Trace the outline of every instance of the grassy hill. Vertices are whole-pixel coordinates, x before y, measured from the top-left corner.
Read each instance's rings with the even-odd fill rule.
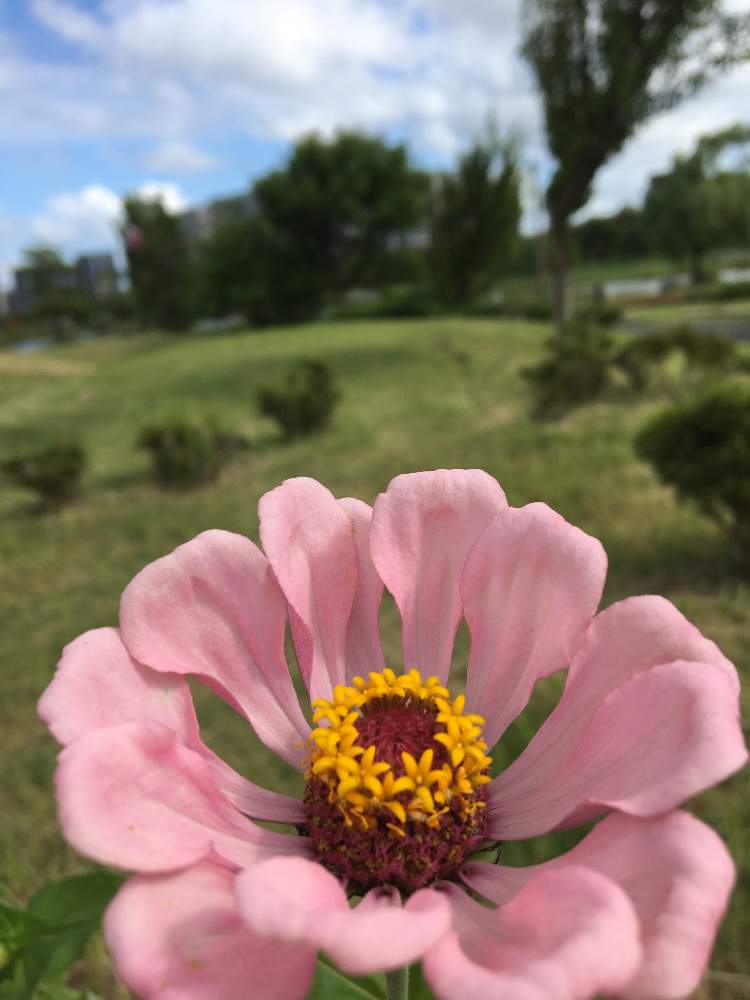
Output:
[[[399,472],[440,467],[482,467],[500,480],[514,505],[540,498],[605,543],[611,564],[604,604],[633,593],[663,592],[736,662],[747,683],[750,667],[747,627],[750,587],[730,575],[728,545],[712,524],[689,507],[677,506],[672,496],[633,455],[630,441],[647,414],[665,402],[653,396],[638,402],[604,401],[550,425],[531,422],[522,369],[538,358],[546,327],[488,320],[442,319],[426,321],[331,324],[202,338],[151,335],[102,339],[30,355],[0,354],[0,457],[61,435],[81,437],[91,455],[81,500],[57,514],[35,517],[23,492],[0,487],[0,688],[1,769],[0,881],[23,898],[48,877],[83,867],[57,834],[51,785],[56,748],[35,716],[35,702],[51,675],[62,645],[85,629],[115,622],[121,589],[144,564],[208,527],[221,527],[257,537],[258,496],[287,477],[304,474],[320,479],[338,495],[370,500]],[[161,413],[178,411],[214,414],[253,440],[254,448],[238,457],[215,485],[187,493],[160,492],[149,480],[146,456],[133,447],[139,429]],[[750,847],[750,784],[746,774],[703,796],[693,807],[727,839],[744,873],[712,964],[718,972],[709,995],[725,995],[721,983],[750,983]],[[343,398],[330,429],[320,437],[283,445],[256,412],[255,389],[280,378],[291,363],[304,357],[326,360],[340,383]],[[291,787],[295,781],[218,699],[202,695],[199,709],[209,745],[265,784]],[[512,757],[528,737],[533,720],[549,709],[558,682],[553,678],[510,734],[500,754]],[[385,608],[386,652],[393,666],[399,664],[398,624],[392,607]],[[508,852],[513,861],[548,855],[554,846],[547,840]],[[462,633],[455,658],[459,669],[467,646]]]

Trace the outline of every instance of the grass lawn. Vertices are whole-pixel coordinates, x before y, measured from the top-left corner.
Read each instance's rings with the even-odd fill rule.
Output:
[[[514,505],[541,498],[604,543],[611,561],[605,603],[636,593],[663,592],[736,662],[745,679],[745,710],[749,703],[748,586],[730,573],[728,545],[711,522],[675,499],[633,455],[631,441],[641,422],[663,402],[654,396],[636,403],[602,402],[548,425],[530,422],[521,369],[538,358],[547,327],[487,320],[444,319],[425,321],[334,324],[202,338],[148,335],[98,340],[30,355],[0,354],[0,457],[61,435],[80,436],[91,455],[81,500],[56,515],[33,516],[28,496],[9,488],[0,488],[0,729],[2,733],[0,881],[22,899],[49,877],[84,868],[58,835],[51,786],[56,748],[35,716],[35,702],[50,678],[62,645],[87,628],[115,623],[121,589],[142,566],[207,527],[221,527],[257,537],[258,496],[287,477],[304,474],[320,479],[338,495],[370,500],[399,472],[440,467],[482,467],[500,480]],[[146,456],[132,446],[141,425],[174,408],[216,414],[253,439],[256,447],[234,460],[216,485],[188,493],[161,492],[149,480]],[[740,867],[740,881],[714,957],[706,992],[710,997],[750,996],[750,784],[746,773],[703,796],[691,806],[726,838]],[[343,393],[332,427],[318,438],[282,445],[255,411],[255,388],[281,377],[289,364],[300,358],[321,358],[332,366]],[[203,694],[198,705],[207,743],[245,772],[274,787],[294,787],[295,781],[218,699]],[[548,710],[559,683],[554,677],[538,694],[501,749],[501,755],[512,757],[528,738],[532,721]],[[393,666],[400,665],[398,625],[392,606],[383,614],[386,651]],[[79,975],[108,998],[117,995],[96,958]],[[507,850],[513,862],[539,858],[555,850],[548,839]],[[456,656],[459,669],[467,647],[461,633]]]

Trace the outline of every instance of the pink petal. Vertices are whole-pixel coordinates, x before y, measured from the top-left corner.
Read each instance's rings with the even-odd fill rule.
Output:
[[[495,480],[480,470],[440,470],[397,476],[376,500],[370,535],[371,552],[379,575],[395,598],[403,621],[404,669],[417,668],[425,674],[447,679],[455,633],[461,614],[459,583],[466,558],[473,545],[498,511],[507,507],[505,495]]]
[[[467,702],[486,718],[485,738],[491,746],[526,705],[535,681],[566,665],[598,607],[606,574],[606,554],[598,541],[574,527],[543,503],[534,503],[521,508],[509,508],[496,516],[472,550],[461,581],[461,597],[472,640],[467,681]]]
[[[128,987],[143,1000],[248,1000],[251,996],[265,1000],[299,1000],[306,994],[313,978],[315,957],[312,949],[256,935],[240,918],[234,893],[234,875],[224,868],[204,863],[178,873],[164,876],[135,876],[125,884],[107,910],[104,925],[105,940],[118,972]]]
[[[302,800],[261,787],[240,775],[220,758],[203,746],[202,751],[213,771],[220,788],[232,804],[241,812],[252,819],[295,825],[301,825],[305,819],[305,812]]]
[[[510,903],[498,910],[489,910],[452,886],[450,892],[454,908],[454,931],[429,949],[424,962],[425,976],[440,1000],[587,1000],[594,994],[616,992],[631,978],[640,961],[638,925],[633,909],[624,892],[606,877],[581,867],[569,867],[562,871],[544,872],[524,886]]]
[[[158,673],[135,662],[128,653],[116,628],[101,628],[86,632],[65,647],[54,677],[38,702],[38,713],[59,743],[65,745],[93,730],[133,721],[153,721],[162,723],[179,735],[183,742],[193,745],[199,741],[198,726],[187,682],[180,676]]]
[[[139,664],[130,657],[116,629],[100,628],[83,634],[66,647],[53,679],[39,701],[38,712],[58,741],[65,745],[93,730],[130,722],[160,722],[175,732],[186,746],[204,755],[216,773],[222,788],[233,803],[243,812],[257,819],[298,824],[304,817],[303,805],[297,800],[260,787],[242,777],[212,753],[200,740],[198,726],[188,685],[182,676],[159,673]]]
[[[345,973],[364,974],[401,967],[418,959],[432,943],[449,929],[451,917],[448,901],[433,889],[416,892],[403,907],[396,892],[372,890],[354,910],[349,907],[345,893],[339,881],[320,864],[300,858],[279,858],[256,865],[238,877],[237,888],[241,910],[252,928],[281,940],[304,943],[324,950]]]
[[[738,721],[738,683],[734,667],[667,600],[643,596],[618,603],[596,617],[571,667],[563,697],[522,755],[490,785],[492,834],[502,839],[514,839],[542,833],[565,821],[581,821],[602,811],[591,806],[617,802],[617,807],[640,814],[671,809],[686,797],[728,776],[747,759]],[[692,665],[675,665],[674,661],[691,661]]]
[[[174,870],[213,855],[241,868],[262,858],[285,853],[306,853],[309,849],[307,839],[271,832],[257,826],[236,810],[220,789],[213,769],[203,756],[181,744],[174,732],[157,723],[133,723],[97,730],[71,743],[60,755],[56,781],[61,825],[67,839],[78,851],[102,863],[148,873]]]
[[[621,886],[633,904],[640,922],[643,957],[635,976],[620,993],[635,1000],[670,1000],[687,995],[697,987],[707,965],[716,933],[734,881],[734,866],[721,840],[713,831],[685,812],[677,812],[650,819],[638,819],[615,813],[602,820],[586,838],[567,854],[541,865],[517,869],[473,862],[465,867],[462,877],[473,890],[501,905],[514,897],[523,885],[544,871],[561,870],[570,865],[580,865],[603,874]]]
[[[586,729],[571,747],[563,738],[553,768],[546,768],[543,778],[532,787],[528,782],[515,786],[509,769],[494,782],[491,791],[491,835],[500,839],[517,839],[533,836],[565,823],[582,806],[608,807],[644,817],[671,810],[689,797],[721,781],[746,763],[747,755],[739,723],[739,709],[733,675],[725,665],[677,662],[652,668],[620,685],[599,706]]]
[[[327,489],[311,478],[290,479],[262,497],[259,505],[260,533],[263,546],[292,611],[290,617],[300,670],[312,697],[329,697],[334,686],[346,682],[346,646],[347,628],[357,585],[357,559],[351,519]]]
[[[355,675],[367,676],[369,672],[379,672],[386,665],[380,640],[379,611],[384,587],[375,569],[369,549],[369,532],[373,508],[358,499],[346,498],[338,501],[351,519],[357,558],[357,584],[346,636],[346,676],[348,681]]]
[[[285,601],[265,557],[250,540],[229,532],[214,530],[206,532],[143,569],[126,588],[121,601],[120,618],[123,641],[134,658],[158,671],[197,675],[250,721],[262,742],[294,766],[300,768],[309,729],[300,709],[284,658]]]

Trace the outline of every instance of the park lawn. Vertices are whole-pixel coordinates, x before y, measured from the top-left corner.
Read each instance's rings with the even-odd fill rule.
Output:
[[[80,343],[28,356],[0,354],[0,457],[62,436],[80,436],[91,456],[81,499],[56,515],[33,516],[29,498],[19,491],[0,487],[0,729],[2,733],[0,881],[23,899],[48,878],[85,867],[64,844],[57,830],[51,784],[56,748],[35,716],[35,702],[50,678],[62,645],[87,628],[115,623],[121,589],[143,565],[206,528],[220,527],[257,537],[256,503],[261,494],[289,476],[308,475],[321,480],[339,496],[357,496],[371,502],[392,476],[405,471],[443,467],[482,467],[500,480],[514,505],[542,498],[578,526],[602,539],[611,560],[605,603],[636,593],[664,593],[735,661],[747,683],[750,667],[747,628],[750,587],[731,573],[729,545],[709,520],[676,500],[632,454],[634,431],[663,401],[654,396],[636,402],[614,399],[584,408],[553,424],[532,423],[522,368],[538,359],[548,328],[524,323],[444,318],[440,320],[338,323],[198,338],[152,334]],[[174,410],[216,415],[253,440],[254,448],[233,461],[216,485],[185,493],[160,492],[149,480],[146,456],[133,447],[140,426]],[[724,836],[741,868],[741,880],[712,962],[708,996],[750,996],[750,847],[750,789],[747,773],[702,796],[692,807]],[[289,444],[278,441],[273,427],[256,414],[255,395],[258,386],[281,379],[290,364],[304,357],[327,361],[341,386],[342,398],[331,427],[323,435]],[[207,743],[261,783],[293,789],[300,785],[221,701],[202,692],[199,709]],[[551,678],[501,745],[498,760],[513,759],[559,689],[559,678]],[[527,845],[508,845],[505,857],[513,863],[539,859],[557,850],[549,837]],[[383,614],[386,652],[392,665],[399,666],[398,622],[392,605]],[[80,974],[113,997],[113,987],[101,986],[101,962],[93,961]],[[465,656],[467,636],[461,631],[455,659],[459,672]]]

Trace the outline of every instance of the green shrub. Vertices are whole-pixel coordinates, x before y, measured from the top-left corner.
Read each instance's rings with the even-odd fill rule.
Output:
[[[745,557],[750,556],[750,387],[746,384],[728,383],[711,389],[698,398],[657,415],[639,433],[635,444],[637,455],[652,465],[661,479],[674,488],[679,496],[696,502],[703,511],[717,520],[730,531],[740,551]]]
[[[717,301],[730,301],[750,299],[750,282],[745,281],[728,284],[722,284],[718,286],[717,297]]]
[[[286,439],[309,434],[322,429],[328,424],[339,395],[331,370],[326,364],[318,361],[302,361],[289,372],[283,385],[276,387],[264,387],[259,390],[258,401],[261,413],[277,421]]]
[[[429,289],[421,285],[397,285],[385,288],[382,292],[376,292],[372,296],[359,299],[352,297],[325,310],[325,318],[337,320],[354,320],[374,318],[417,318],[434,315],[445,308],[436,303]]]
[[[694,370],[728,370],[736,364],[737,351],[735,342],[726,336],[703,332],[689,326],[679,326],[671,329],[634,337],[614,355],[613,362],[626,376],[632,387],[639,390],[645,388],[654,367],[664,362],[670,355],[677,354],[681,355],[687,367]]]
[[[431,315],[439,310],[429,290],[417,285],[392,286],[386,289],[379,304],[378,315],[384,318],[417,318]]]
[[[592,325],[609,328],[616,326],[623,319],[623,310],[621,306],[605,299],[595,299],[586,305],[576,310],[574,322],[581,324]]]
[[[539,418],[546,419],[561,415],[577,406],[598,398],[610,382],[610,368],[612,349],[612,341],[609,333],[600,327],[588,324],[570,325],[564,333],[555,335],[546,342],[547,355],[543,361],[523,372],[531,387],[533,398],[532,413]]]
[[[702,284],[691,288],[688,292],[688,300],[696,302],[726,302],[750,299],[750,282],[743,281],[725,284],[718,283]]]
[[[77,495],[80,482],[86,463],[86,456],[83,449],[78,443],[62,441],[51,444],[40,450],[6,460],[0,466],[0,470],[5,478],[14,484],[31,490],[38,494],[41,508],[54,509],[73,499]]]
[[[246,439],[228,432],[214,421],[177,417],[145,427],[140,434],[136,445],[150,452],[154,477],[160,485],[168,488],[181,489],[195,487],[214,482],[228,460],[235,452],[248,446]]]

